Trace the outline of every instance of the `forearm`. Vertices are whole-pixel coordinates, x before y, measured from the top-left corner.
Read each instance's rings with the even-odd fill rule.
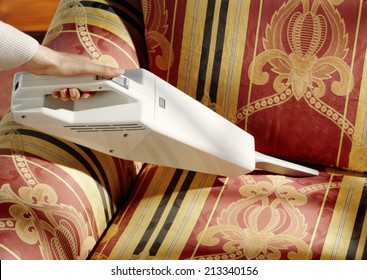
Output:
[[[32,73],[38,75],[65,76],[87,75],[91,74],[107,78],[111,78],[119,76],[123,74],[123,69],[115,68],[105,65],[101,65],[94,63],[89,57],[58,52],[39,44],[36,40],[24,33],[0,21],[0,70],[6,70],[22,66],[24,70]],[[89,97],[92,93],[82,93],[76,88],[69,89],[64,88],[57,92],[53,93],[54,97],[59,97],[64,100],[84,98]]]
[[[5,70],[15,68],[24,64],[31,60],[38,50],[39,44],[35,39],[28,35],[7,24],[0,21],[0,69]]]

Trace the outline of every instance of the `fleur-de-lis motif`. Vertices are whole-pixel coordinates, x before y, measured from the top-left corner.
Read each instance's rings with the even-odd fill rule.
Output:
[[[348,52],[348,35],[345,29],[345,23],[335,5],[340,4],[340,1],[330,1],[290,0],[280,7],[274,14],[266,29],[263,41],[264,50],[256,56],[250,65],[248,73],[251,82],[256,85],[266,85],[271,79],[275,93],[267,97],[256,100],[239,109],[237,116],[237,123],[248,116],[266,108],[279,105],[294,97],[298,100],[305,99],[308,105],[316,111],[332,121],[347,133],[347,136],[353,139],[354,129],[353,125],[347,119],[321,99],[329,91],[338,97],[348,96],[354,87],[354,78],[351,70],[344,60]],[[271,68],[265,66],[271,64]]]
[[[297,248],[293,251],[288,253],[288,258],[301,259],[307,258],[308,246],[303,239],[306,235],[308,225],[305,222],[305,218],[297,208],[307,203],[307,197],[303,194],[299,193],[294,187],[290,185],[291,181],[282,176],[274,177],[269,176],[270,181],[262,181],[252,184],[247,184],[240,188],[239,191],[243,198],[230,204],[227,208],[223,209],[216,221],[216,224],[211,226],[202,232],[198,238],[203,246],[216,246],[223,243],[223,256],[235,259],[241,257],[248,259],[280,259],[283,248]],[[201,256],[198,258],[209,258],[212,256]],[[269,197],[275,197],[273,200]]]
[[[250,67],[254,71],[249,71],[250,78],[254,84],[263,85],[269,81],[269,75],[263,71],[264,66],[269,62],[273,67],[272,71],[279,76],[274,81],[274,89],[278,92],[283,92],[286,88],[291,87],[292,92],[297,100],[301,99],[305,94],[309,90],[318,97],[322,97],[325,93],[326,87],[323,81],[329,79],[334,72],[338,72],[341,81],[334,81],[331,87],[331,91],[336,95],[341,96],[349,94],[353,86],[353,77],[350,73],[350,68],[343,60],[347,52],[346,46],[348,37],[345,33],[344,21],[340,17],[340,15],[330,3],[323,1],[321,5],[328,19],[328,21],[323,14],[316,14],[320,5],[319,1],[314,1],[311,9],[305,4],[308,0],[304,1],[290,1],[281,7],[278,13],[275,13],[271,22],[268,26],[264,40],[264,45],[265,51],[259,54],[252,63]],[[304,12],[292,12],[298,6],[296,2],[303,2]],[[279,32],[285,28],[287,32],[280,33],[282,36],[286,36],[286,40],[279,39]],[[339,42],[331,40],[326,40],[327,36],[337,38]],[[332,30],[328,31],[327,26],[330,26]],[[281,80],[282,86],[278,84]],[[293,6],[294,9],[289,9]]]

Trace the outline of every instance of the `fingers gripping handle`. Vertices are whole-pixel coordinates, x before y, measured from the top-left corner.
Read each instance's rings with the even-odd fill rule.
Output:
[[[103,84],[103,81],[98,80],[98,77],[93,75],[73,77],[57,77],[37,75],[29,74],[31,73],[19,72],[14,77],[14,82],[13,95],[17,94],[17,90],[20,88],[23,88],[22,92],[25,98],[35,98],[43,96],[47,96],[56,91],[58,91],[62,88],[77,88],[82,91],[89,92],[102,90],[103,89],[98,87]],[[25,88],[30,94],[24,94]]]

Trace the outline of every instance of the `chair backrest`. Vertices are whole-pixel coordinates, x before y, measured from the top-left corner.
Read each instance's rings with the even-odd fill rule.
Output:
[[[253,135],[256,140],[256,149],[267,154],[290,159],[318,163],[360,171],[367,171],[366,118],[367,114],[366,73],[367,69],[366,52],[367,36],[367,24],[363,24],[367,17],[367,4],[361,1],[314,1],[308,4],[296,0],[280,1],[207,1],[157,1],[143,0],[143,9],[145,24],[145,37],[151,71],[203,103]]]

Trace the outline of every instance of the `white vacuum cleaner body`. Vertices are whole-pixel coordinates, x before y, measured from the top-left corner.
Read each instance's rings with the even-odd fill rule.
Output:
[[[54,136],[59,137],[110,155],[125,159],[225,176],[236,176],[252,172],[257,166],[272,172],[294,176],[317,175],[318,171],[263,155],[255,151],[255,145],[253,136],[244,131],[197,101],[148,71],[141,69],[131,69],[125,71],[124,75],[114,79],[106,79],[95,76],[60,77],[38,76],[28,73],[17,73],[14,78],[11,110],[15,121]],[[64,101],[54,98],[50,94],[62,88],[77,88],[82,91],[97,93],[93,97],[76,101]]]

